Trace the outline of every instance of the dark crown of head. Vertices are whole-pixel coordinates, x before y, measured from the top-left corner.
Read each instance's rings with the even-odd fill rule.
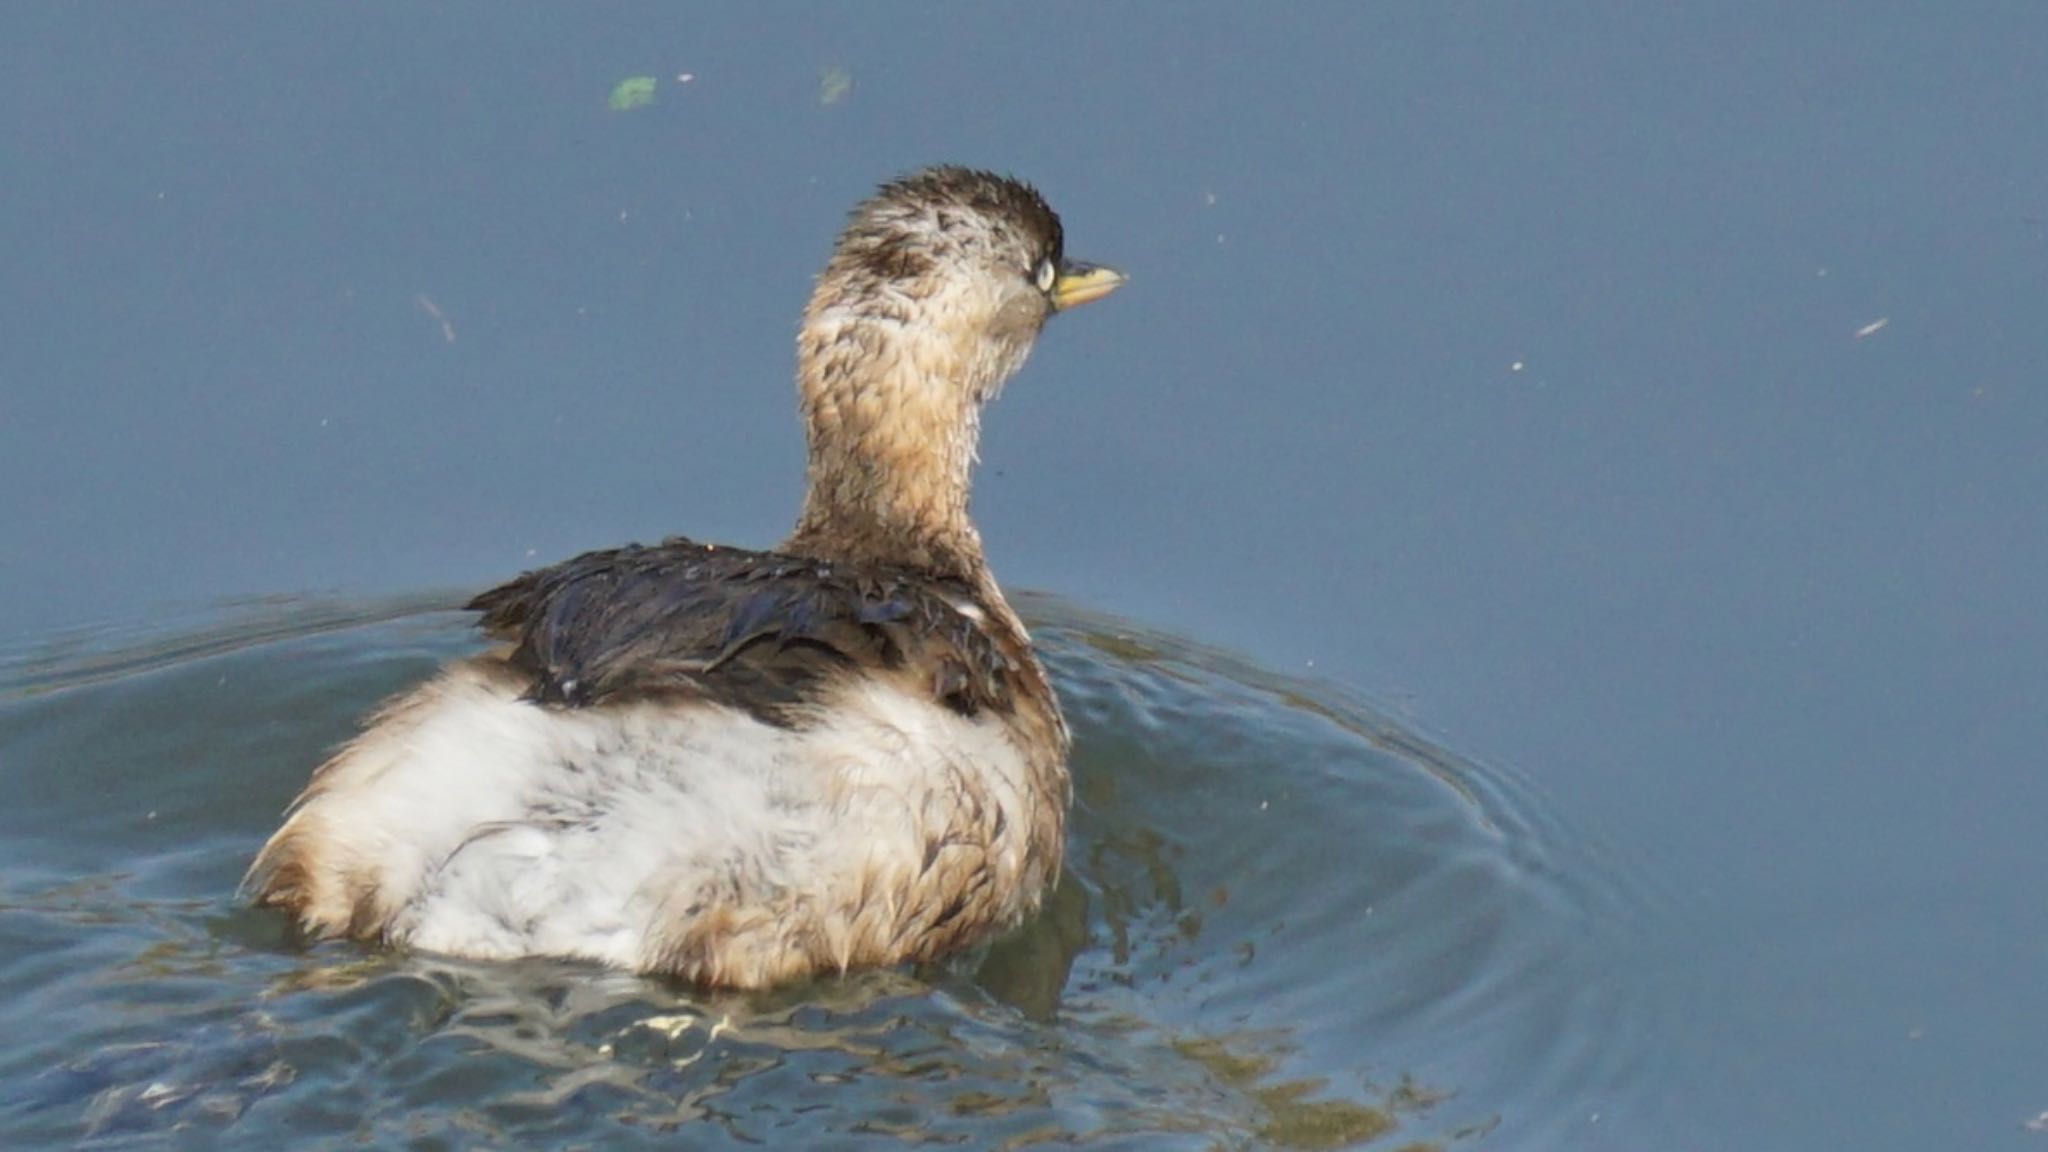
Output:
[[[886,277],[911,277],[929,270],[931,257],[945,257],[947,247],[964,248],[999,242],[1006,236],[1023,247],[1027,266],[1049,258],[1056,263],[1063,257],[1063,230],[1059,217],[1032,186],[1016,179],[960,166],[935,166],[902,176],[882,185],[873,196],[855,208],[839,246],[842,254],[853,257],[869,270]]]

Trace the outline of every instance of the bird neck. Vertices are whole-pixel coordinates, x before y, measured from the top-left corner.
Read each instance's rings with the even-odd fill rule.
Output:
[[[808,440],[807,492],[803,510],[784,550],[800,555],[915,567],[941,575],[972,579],[985,569],[980,538],[969,518],[968,506],[979,431],[979,389],[960,377],[968,366],[940,341],[918,340],[900,322],[835,317],[830,309],[813,309],[799,342],[799,387]]]

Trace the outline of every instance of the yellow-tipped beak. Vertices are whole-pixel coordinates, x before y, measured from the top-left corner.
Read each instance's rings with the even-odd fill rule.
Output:
[[[1110,267],[1076,262],[1063,262],[1050,293],[1054,308],[1061,311],[1102,298],[1123,284],[1127,278],[1124,274]]]

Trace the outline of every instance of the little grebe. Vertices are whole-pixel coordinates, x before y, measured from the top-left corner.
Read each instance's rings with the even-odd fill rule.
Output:
[[[1069,788],[1066,725],[1025,630],[997,587],[967,510],[981,408],[1022,364],[1049,315],[1112,292],[1122,274],[1064,259],[1061,220],[1028,184],[960,167],[934,167],[887,184],[854,211],[806,308],[798,340],[798,386],[808,442],[808,493],[793,535],[770,553],[677,540],[591,553],[522,576],[471,601],[498,648],[455,664],[386,707],[317,773],[249,870],[248,890],[314,936],[352,936],[464,957],[577,957],[717,985],[753,988],[814,973],[936,957],[987,938],[1031,913],[1060,868]]]

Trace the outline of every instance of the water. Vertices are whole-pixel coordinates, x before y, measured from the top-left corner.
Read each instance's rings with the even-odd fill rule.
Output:
[[[1133,274],[1115,298],[1058,320],[986,421],[975,513],[1002,579],[1364,695],[1305,692],[1370,731],[1428,731],[1457,753],[1445,792],[1295,813],[1322,830],[1251,849],[1261,791],[1191,815],[1164,758],[1089,776],[1154,780],[1116,819],[1177,836],[1181,908],[1204,916],[1192,943],[1140,916],[1130,956],[1172,945],[1209,966],[1150,985],[1135,1036],[1090,1034],[1113,1070],[1062,1097],[1142,1084],[1155,1114],[1221,1115],[1256,1142],[1260,1085],[1328,1078],[1309,1098],[1377,1107],[1402,1081],[1447,1097],[1381,1141],[1431,1140],[1500,1118],[1492,1146],[1701,1150],[2047,1148],[2048,812],[2048,344],[2048,6],[2028,0],[1937,6],[1845,0],[1252,7],[1219,2],[875,7],[733,4],[84,5],[0,4],[0,663],[10,670],[5,880],[40,939],[4,969],[15,1072],[101,1061],[87,988],[169,1012],[107,973],[150,931],[297,972],[304,961],[237,920],[227,897],[252,839],[364,705],[468,642],[458,627],[413,613],[578,551],[672,534],[769,547],[796,513],[803,461],[789,382],[793,323],[845,209],[887,175],[942,159],[1009,169],[1038,183],[1066,219],[1069,250]],[[1121,898],[1094,889],[1125,856],[1074,854],[1094,933],[1049,1025],[958,972],[882,1002],[919,1030],[953,1012],[1014,1041],[1075,1042]],[[1385,884],[1433,816],[1460,833],[1412,875],[1515,897],[1443,896],[1368,952],[1321,922],[1352,906],[1315,882],[1353,871]],[[1326,732],[1243,668],[1189,655],[1198,688],[1257,713],[1197,712],[1284,747]],[[63,1145],[94,1094],[153,1074],[141,1051],[91,1077],[39,1080],[43,1111],[7,1114]],[[318,1130],[340,1143],[385,1099],[434,1116],[394,1055]],[[297,1026],[347,1035],[397,974],[374,964],[357,1000],[299,992]],[[1228,981],[1245,1019],[1197,1009],[1255,922],[1302,934]],[[1076,703],[1144,661],[1102,653],[1061,672]],[[1204,863],[1225,857],[1268,878],[1213,910]],[[1178,748],[1135,705],[1083,734]],[[1308,790],[1306,758],[1274,752],[1249,773]],[[1425,940],[1464,942],[1478,967],[1414,967]],[[1351,790],[1430,774],[1363,756]],[[628,77],[656,78],[654,103],[616,113],[607,98]],[[177,1034],[216,1053],[251,1031],[235,1020]],[[391,1016],[381,1052],[447,1040]],[[253,698],[200,697],[202,666]],[[212,1071],[229,1083],[269,1068],[255,1054]],[[309,1073],[249,1106],[306,1095]]]
[[[235,899],[237,878],[312,765],[379,700],[475,645],[465,617],[424,596],[365,607],[283,601],[230,608],[209,623],[106,629],[12,656],[0,709],[0,955],[0,1146],[280,1148],[322,1139],[370,1147],[573,1146],[886,1147],[899,1140],[1007,1148],[1077,1139],[1112,1147],[1458,1146],[1486,1134],[1592,1145],[1601,1114],[1636,1106],[1653,1006],[1634,1002],[1624,971],[1654,915],[1648,900],[1517,778],[1458,758],[1399,721],[1319,684],[1273,676],[1220,654],[1042,598],[1025,602],[1074,724],[1077,798],[1068,871],[1043,915],[982,954],[926,971],[869,971],[753,995],[715,994],[573,963],[477,964],[288,939],[280,918]]]

